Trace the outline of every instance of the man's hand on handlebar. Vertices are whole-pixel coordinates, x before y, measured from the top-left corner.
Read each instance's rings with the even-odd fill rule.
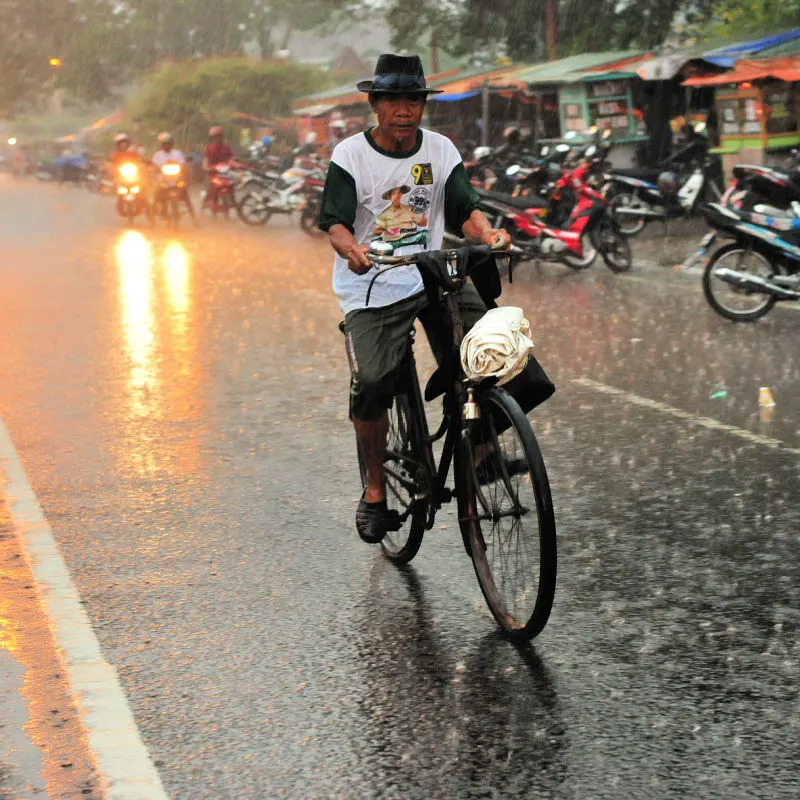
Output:
[[[507,250],[511,247],[511,237],[505,229],[490,229],[482,231],[481,236],[481,243],[487,245],[497,248],[502,243],[502,249]]]
[[[335,251],[343,258],[347,260],[349,269],[357,274],[364,274],[372,268],[372,264],[367,257],[368,245],[363,245],[358,243],[350,230],[342,224],[334,224],[328,231],[331,243]]]
[[[364,274],[372,268],[372,262],[368,259],[367,254],[370,245],[364,245],[354,244],[344,255],[348,262],[348,266],[350,270],[359,275]]]

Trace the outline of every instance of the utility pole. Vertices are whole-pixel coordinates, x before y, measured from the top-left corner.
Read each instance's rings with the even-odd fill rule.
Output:
[[[432,74],[436,75],[440,72],[439,53],[438,40],[436,28],[433,28],[431,35],[430,43],[431,53],[431,62]]]
[[[557,36],[557,0],[546,0],[545,13],[546,43],[548,60],[553,62],[556,58]]]

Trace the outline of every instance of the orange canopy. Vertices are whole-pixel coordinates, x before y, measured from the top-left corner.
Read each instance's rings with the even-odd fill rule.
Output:
[[[775,78],[787,82],[800,81],[800,56],[791,56],[764,60],[754,59],[744,59],[737,61],[731,71],[719,75],[703,77],[693,77],[683,82],[683,86],[717,86],[769,78]]]

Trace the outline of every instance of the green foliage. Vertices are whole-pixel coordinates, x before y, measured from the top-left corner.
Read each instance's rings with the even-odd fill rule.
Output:
[[[222,124],[232,130],[236,123],[231,115],[236,112],[251,114],[264,119],[272,120],[291,114],[291,102],[301,96],[337,85],[344,79],[341,74],[324,72],[316,68],[298,64],[242,58],[216,58],[198,62],[180,62],[166,63],[153,73],[131,102],[128,112],[130,118],[149,134],[169,129],[183,145],[196,145],[206,141],[209,125]]]
[[[712,36],[729,36],[746,35],[754,31],[776,32],[793,27],[800,26],[800,0],[714,0],[712,12],[704,29]]]

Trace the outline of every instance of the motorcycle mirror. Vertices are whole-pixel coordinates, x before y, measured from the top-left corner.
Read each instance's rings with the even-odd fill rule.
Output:
[[[381,240],[375,240],[369,244],[369,254],[376,256],[391,256],[394,252],[394,248],[392,244]]]

